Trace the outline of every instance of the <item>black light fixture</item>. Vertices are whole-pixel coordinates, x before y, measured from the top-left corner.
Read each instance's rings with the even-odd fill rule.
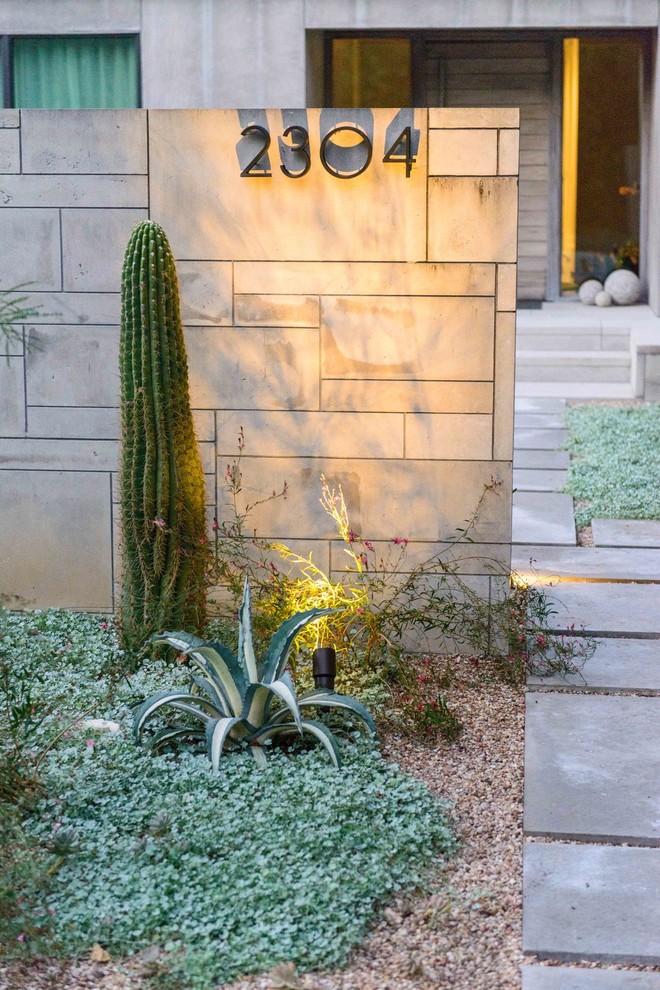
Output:
[[[318,689],[325,689],[334,690],[337,663],[336,658],[336,650],[332,647],[322,647],[314,650],[312,658],[312,669],[315,686]]]

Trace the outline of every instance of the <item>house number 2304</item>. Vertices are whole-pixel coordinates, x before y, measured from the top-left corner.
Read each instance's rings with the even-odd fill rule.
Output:
[[[373,115],[370,110],[339,111],[323,110],[320,117],[320,136],[319,157],[321,166],[332,176],[339,179],[352,179],[364,173],[372,162],[374,146],[374,128]],[[272,168],[270,159],[271,137],[265,111],[244,111],[238,116],[242,123],[252,114],[240,133],[241,138],[236,147],[242,178],[272,178]],[[282,111],[283,129],[277,139],[280,159],[280,170],[288,179],[300,179],[312,169],[309,130],[306,111]],[[383,148],[383,164],[404,164],[406,178],[410,177],[412,166],[416,161],[420,132],[414,125],[414,111],[401,109],[387,127]]]

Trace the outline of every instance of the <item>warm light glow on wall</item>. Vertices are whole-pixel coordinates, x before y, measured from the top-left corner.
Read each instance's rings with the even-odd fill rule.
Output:
[[[578,160],[579,71],[579,38],[565,38],[564,43],[564,66],[562,156],[562,269],[561,276],[562,288],[570,288],[574,286],[576,243]]]

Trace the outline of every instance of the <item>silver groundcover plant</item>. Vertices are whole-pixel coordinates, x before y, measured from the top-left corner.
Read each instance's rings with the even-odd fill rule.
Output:
[[[253,641],[249,582],[246,578],[239,616],[239,638],[237,655],[219,642],[202,640],[182,632],[165,632],[152,638],[155,645],[169,645],[190,659],[199,672],[192,675],[189,689],[176,688],[159,691],[144,701],[136,713],[133,726],[136,741],[141,744],[145,727],[156,714],[168,708],[189,716],[185,723],[159,728],[147,743],[153,752],[175,740],[194,737],[206,739],[208,755],[214,769],[218,769],[224,749],[249,747],[258,763],[266,760],[264,745],[279,738],[307,733],[316,737],[325,747],[336,766],[340,764],[339,745],[328,727],[316,719],[302,717],[301,710],[305,708],[342,710],[356,715],[375,736],[375,725],[367,709],[357,700],[326,689],[315,689],[297,697],[292,679],[286,668],[289,655],[295,637],[309,622],[338,610],[317,608],[296,614],[282,624],[272,637],[263,660],[257,661]]]

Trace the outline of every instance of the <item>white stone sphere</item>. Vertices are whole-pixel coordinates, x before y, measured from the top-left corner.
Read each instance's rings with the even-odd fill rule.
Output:
[[[604,290],[598,293],[595,298],[595,304],[600,307],[604,307],[612,305],[613,298],[611,294]]]
[[[579,286],[578,294],[580,301],[586,305],[594,305],[597,294],[602,291],[603,285],[598,279],[589,279]]]
[[[639,300],[641,291],[640,280],[638,276],[632,271],[625,269],[617,269],[608,276],[604,284],[604,289],[611,295],[614,302],[620,305],[630,305],[635,303]]]

